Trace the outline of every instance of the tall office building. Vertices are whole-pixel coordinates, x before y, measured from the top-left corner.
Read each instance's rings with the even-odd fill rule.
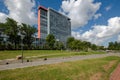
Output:
[[[63,42],[66,42],[67,38],[71,36],[71,25],[70,18],[69,18],[66,16],[50,8],[47,9],[41,6],[40,6],[38,10],[38,37],[42,43],[44,40],[45,40],[47,35],[49,34],[53,34],[55,36],[56,40]]]

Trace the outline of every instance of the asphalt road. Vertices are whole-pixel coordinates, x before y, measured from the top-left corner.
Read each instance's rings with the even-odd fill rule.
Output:
[[[20,68],[29,67],[43,65],[52,64],[64,62],[72,61],[81,60],[90,59],[101,58],[109,56],[119,56],[120,58],[120,53],[109,53],[105,54],[99,54],[85,55],[77,56],[67,57],[53,58],[49,58],[46,60],[38,60],[31,62],[17,63],[12,64],[8,64],[0,65],[0,70],[4,70],[13,69]]]

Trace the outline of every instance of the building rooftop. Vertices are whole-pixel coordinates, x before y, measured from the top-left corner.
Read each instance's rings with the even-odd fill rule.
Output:
[[[72,20],[70,18],[63,14],[57,11],[52,8],[48,7],[50,8],[46,8],[43,6],[39,6],[38,9],[43,9],[47,11],[49,10],[47,9],[49,9],[65,17],[69,19],[67,20]]]
[[[43,9],[47,11],[48,9],[42,6],[39,6],[38,9]]]

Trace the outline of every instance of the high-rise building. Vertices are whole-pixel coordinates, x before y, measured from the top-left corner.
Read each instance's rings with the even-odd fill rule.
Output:
[[[67,38],[71,36],[71,23],[70,18],[69,18],[66,16],[50,8],[48,8],[48,9],[41,6],[38,8],[38,37],[40,40],[40,42],[43,42],[46,38],[48,34],[53,34],[55,36],[56,40],[63,42],[66,42]]]

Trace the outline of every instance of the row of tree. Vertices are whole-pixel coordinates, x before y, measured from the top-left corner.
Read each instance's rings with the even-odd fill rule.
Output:
[[[53,51],[53,49],[57,50],[61,50],[65,49],[77,51],[82,51],[95,50],[104,50],[104,46],[98,46],[94,44],[91,44],[90,42],[78,40],[73,37],[69,37],[67,40],[67,42],[64,42],[64,43],[60,41],[57,41],[54,36],[55,35],[49,34],[46,38],[46,43],[43,45],[44,49],[52,49]]]
[[[37,29],[33,26],[22,23],[23,24],[18,24],[18,22],[10,18],[7,18],[5,23],[0,23],[0,49],[21,49],[22,45],[24,48],[25,49],[58,49],[56,50],[66,49],[79,51],[81,50],[88,51],[89,49],[94,50],[101,50],[105,49],[104,46],[98,46],[94,44],[92,44],[89,42],[75,39],[72,37],[68,38],[66,43],[64,42],[65,43],[56,40],[54,36],[55,35],[50,34],[46,37],[45,44],[42,45],[44,46],[37,45],[39,46],[32,45],[35,40],[35,36],[34,36],[37,31]],[[108,49],[113,50],[120,50],[120,43],[118,42],[110,42],[108,48]]]
[[[44,46],[37,45],[39,46],[32,45],[33,42],[35,42],[35,38],[34,35],[37,31],[37,29],[33,26],[28,25],[23,23],[22,24],[18,24],[18,22],[10,18],[7,18],[5,23],[0,23],[0,36],[1,34],[0,38],[1,36],[0,41],[0,49],[21,49],[22,45],[24,49],[55,49],[59,50],[63,49],[76,50],[83,50],[87,51],[89,49],[96,50],[100,49],[104,49],[104,47],[102,46],[98,46],[94,44],[92,44],[89,42],[78,40],[77,40],[72,37],[68,38],[66,43],[64,42],[65,43],[56,40],[54,36],[55,35],[50,34],[46,37],[45,44],[42,45]]]
[[[70,37],[69,39],[68,37],[67,44],[67,48],[70,50],[74,50],[78,51],[82,50],[82,51],[95,50],[104,50],[104,46],[98,46],[94,44],[91,44],[90,42],[78,40],[73,38],[74,37]]]
[[[55,35],[50,34],[46,37],[45,44],[39,45],[41,44],[37,44],[39,43],[39,39],[36,38],[35,34],[37,31],[37,29],[33,26],[25,24],[24,23],[20,24],[16,21],[10,18],[7,18],[5,23],[0,23],[0,50],[6,50],[4,49],[11,50],[18,50],[22,48],[23,46],[23,49],[56,49],[58,50],[65,49],[65,47],[63,43],[59,41],[56,40],[54,36]],[[34,45],[33,43],[34,41]]]
[[[0,23],[0,36],[1,34],[0,39],[0,49],[21,49],[22,43],[24,44],[24,47],[29,48],[27,49],[31,48],[31,45],[34,40],[34,36],[33,36],[37,31],[37,29],[33,26],[28,25],[23,23],[22,24],[18,24],[18,22],[10,18],[7,18],[5,23]]]
[[[108,49],[111,50],[120,50],[120,42],[114,41],[116,42],[109,42],[109,44]]]

